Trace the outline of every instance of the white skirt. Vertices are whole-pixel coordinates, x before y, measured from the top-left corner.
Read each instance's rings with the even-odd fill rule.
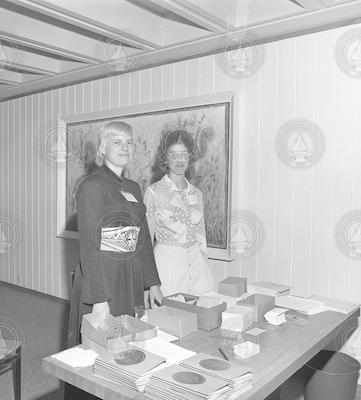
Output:
[[[161,289],[164,296],[166,296],[180,292],[194,294],[198,295],[214,289],[214,284],[212,275],[209,264],[201,252],[198,243],[187,249],[176,246],[161,244],[156,244],[154,251],[155,259],[161,282]]]

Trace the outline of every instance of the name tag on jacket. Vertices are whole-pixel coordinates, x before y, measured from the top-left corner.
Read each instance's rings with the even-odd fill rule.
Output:
[[[124,197],[127,201],[131,202],[138,203],[138,202],[134,195],[131,193],[123,191],[120,191],[120,192]]]

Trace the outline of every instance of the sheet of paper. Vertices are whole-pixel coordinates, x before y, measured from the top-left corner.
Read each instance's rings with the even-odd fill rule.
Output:
[[[76,368],[90,366],[94,365],[95,359],[99,356],[96,352],[90,349],[85,350],[79,347],[75,347],[53,355],[51,357],[60,361],[72,367]]]
[[[275,325],[280,325],[288,321],[286,321],[285,312],[286,314],[287,309],[276,307],[266,313],[265,313],[264,317],[268,323]]]
[[[346,314],[347,313],[359,306],[357,303],[328,297],[316,295],[315,295],[310,298],[313,300],[322,302],[327,309],[333,311],[344,313]]]
[[[246,331],[246,333],[254,336],[257,336],[265,332],[266,332],[266,330],[258,328],[253,328],[253,329]]]
[[[324,306],[323,308],[323,303],[318,301],[312,300],[305,298],[288,295],[283,296],[279,296],[275,298],[275,304],[276,306],[295,310],[306,313],[310,315],[325,311]]]
[[[257,293],[269,295],[276,296],[283,294],[286,294],[290,292],[290,287],[273,282],[264,281],[260,281],[258,282],[254,282],[247,285],[247,292],[251,294]]]
[[[130,343],[135,346],[146,350],[152,353],[160,356],[165,358],[169,364],[174,364],[184,360],[189,357],[193,356],[197,353],[183,348],[177,345],[168,342],[159,338],[160,337],[156,337],[145,341],[137,342]]]
[[[222,300],[214,298],[215,297],[201,296],[198,300],[196,304],[198,305],[196,306],[207,308],[211,308],[223,303]]]
[[[179,339],[178,337],[168,333],[158,328],[157,330],[157,334],[158,338],[159,338],[167,342],[171,342]]]

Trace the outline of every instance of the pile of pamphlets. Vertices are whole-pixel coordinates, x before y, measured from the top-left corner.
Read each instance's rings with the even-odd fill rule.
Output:
[[[229,392],[229,384],[226,380],[202,373],[197,372],[184,366],[175,364],[153,374],[145,388],[145,395],[154,400],[226,400]]]
[[[183,361],[180,365],[188,368],[198,373],[222,379],[228,382],[229,389],[227,399],[232,400],[236,398],[251,388],[252,372],[251,374],[250,369],[242,365],[227,361],[221,358],[202,353],[196,355]]]
[[[102,353],[95,361],[93,369],[94,374],[106,379],[122,385],[126,387],[140,391],[143,391],[145,386],[153,372],[157,370],[165,367],[165,358],[159,356],[142,349],[131,346],[127,349],[120,352],[114,356],[106,352]]]

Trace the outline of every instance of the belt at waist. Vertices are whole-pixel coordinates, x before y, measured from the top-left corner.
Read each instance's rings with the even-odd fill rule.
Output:
[[[140,228],[136,226],[128,226],[124,227],[105,227],[101,229],[101,241],[100,250],[107,251],[113,251],[122,253],[135,251],[137,244]]]

